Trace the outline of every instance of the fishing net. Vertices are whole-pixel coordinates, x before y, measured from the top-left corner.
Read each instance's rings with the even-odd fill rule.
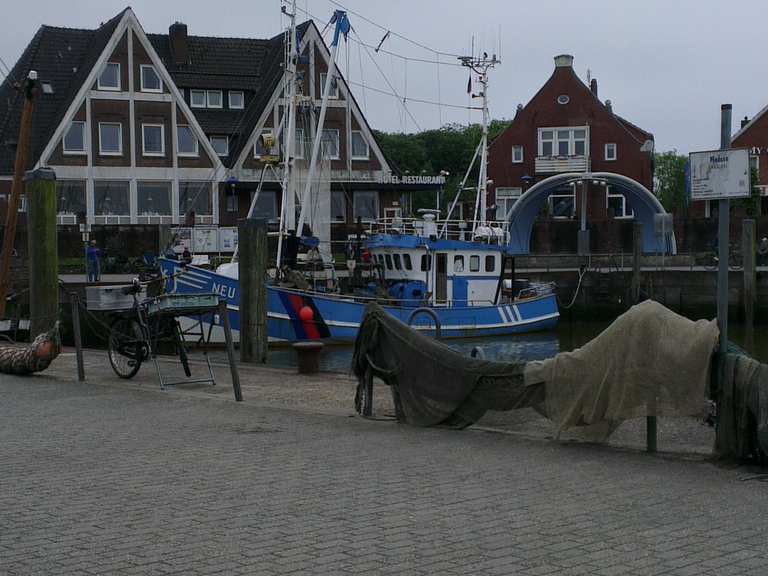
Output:
[[[718,330],[715,322],[702,320],[694,322],[676,314],[655,302],[648,301],[630,309],[597,337],[582,348],[542,361],[525,364],[487,361],[465,357],[443,344],[406,326],[375,305],[369,306],[358,336],[353,357],[353,371],[359,379],[358,398],[368,377],[377,375],[390,386],[398,419],[419,426],[442,424],[465,426],[477,421],[488,410],[506,410],[531,407],[552,420],[558,432],[579,426],[590,439],[602,442],[623,420],[643,416],[687,416],[703,414],[710,371],[711,355],[717,342]]]
[[[0,373],[23,375],[45,370],[58,355],[61,348],[58,325],[58,321],[52,329],[39,335],[28,346],[21,346],[8,344],[0,345]]]

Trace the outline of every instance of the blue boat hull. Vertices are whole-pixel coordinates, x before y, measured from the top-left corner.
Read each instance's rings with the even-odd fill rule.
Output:
[[[366,308],[366,302],[339,295],[326,295],[316,292],[308,292],[269,285],[267,290],[268,306],[268,334],[270,341],[294,342],[306,340],[325,340],[354,341]],[[550,294],[496,306],[432,307],[441,324],[441,336],[445,338],[496,336],[528,332],[553,328],[559,317],[555,294]],[[240,321],[239,316],[240,297],[238,280],[203,269],[190,266],[183,268],[178,261],[160,259],[160,267],[166,279],[165,291],[173,293],[217,293],[227,301],[231,326],[236,340],[239,336]],[[413,312],[414,307],[383,306],[388,313],[406,323]],[[434,333],[432,320],[426,313],[415,316],[412,325],[417,329]],[[311,320],[301,320],[299,312],[303,307],[309,307],[313,311]],[[213,340],[222,341],[219,326],[214,326]]]

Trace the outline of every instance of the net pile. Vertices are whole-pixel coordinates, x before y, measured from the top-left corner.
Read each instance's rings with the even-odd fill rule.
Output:
[[[0,345],[0,373],[23,375],[45,370],[58,355],[61,347],[57,322],[52,329],[39,335],[28,346],[6,345]]]

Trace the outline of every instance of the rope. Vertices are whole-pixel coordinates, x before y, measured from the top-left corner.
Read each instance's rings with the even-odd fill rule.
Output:
[[[439,101],[434,101],[410,97],[406,101],[432,105],[437,106],[440,108],[445,107],[450,108],[476,110],[482,110],[482,107],[443,103]],[[397,98],[405,101],[406,99],[400,97],[397,93],[389,92],[385,90],[369,86],[366,86],[357,82],[348,80],[347,82],[352,85],[360,86],[372,91]]]

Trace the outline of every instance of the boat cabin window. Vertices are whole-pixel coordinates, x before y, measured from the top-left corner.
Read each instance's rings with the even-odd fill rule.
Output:
[[[421,271],[429,271],[431,268],[431,258],[429,254],[425,254],[421,256]]]
[[[479,272],[480,268],[480,256],[478,255],[472,255],[471,254],[469,263],[470,267],[470,272]]]
[[[412,263],[410,254],[404,254],[403,256],[403,260],[404,266],[406,270],[412,270]]]
[[[401,258],[400,254],[394,254],[393,256],[394,262],[394,266],[396,270],[402,270],[402,267]]]
[[[454,272],[459,273],[463,272],[464,270],[464,256],[462,255],[456,255],[454,258]]]
[[[495,270],[495,262],[496,260],[495,255],[487,255],[485,259],[485,271],[488,272],[494,272]]]
[[[392,270],[393,268],[391,255],[390,254],[386,254],[385,256],[386,260],[386,267],[388,270]]]

